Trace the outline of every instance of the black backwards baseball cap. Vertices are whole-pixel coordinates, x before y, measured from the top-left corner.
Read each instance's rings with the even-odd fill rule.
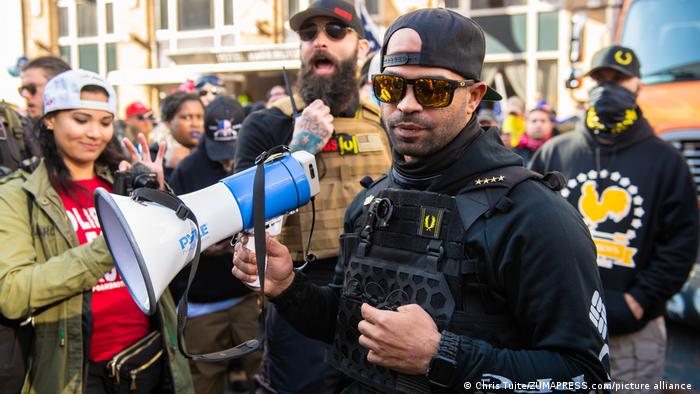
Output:
[[[301,27],[308,19],[319,16],[324,16],[336,19],[355,30],[360,38],[364,38],[364,28],[361,20],[358,16],[355,10],[354,5],[342,0],[317,0],[311,4],[308,8],[293,15],[289,21],[291,29],[298,32]]]
[[[384,36],[384,40],[381,52],[381,71],[390,66],[409,65],[416,65],[449,69],[465,78],[479,81],[485,55],[485,40],[483,31],[479,25],[471,19],[453,11],[442,8],[429,8],[415,11],[401,16],[390,25]],[[408,28],[417,32],[421,38],[422,44],[420,52],[386,54],[387,44],[394,33],[403,28]],[[489,86],[483,100],[488,101],[497,101],[503,98]]]
[[[639,60],[635,53],[632,49],[623,46],[613,45],[599,50],[593,55],[591,63],[591,69],[585,74],[588,76],[597,71],[604,69],[612,69],[618,71],[627,76],[632,77],[641,77]]]
[[[210,160],[216,161],[231,160],[234,158],[236,147],[236,142],[240,128],[245,116],[244,111],[240,103],[235,99],[226,95],[219,95],[206,107],[205,118],[205,137],[204,144],[206,153]]]

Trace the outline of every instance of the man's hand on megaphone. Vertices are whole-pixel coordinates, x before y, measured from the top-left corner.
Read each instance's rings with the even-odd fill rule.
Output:
[[[266,233],[267,265],[265,276],[265,295],[272,297],[276,296],[283,292],[292,282],[294,276],[292,259],[290,254],[288,248]],[[235,245],[232,272],[235,277],[245,283],[250,283],[255,281],[258,277],[258,272],[255,252],[248,249],[245,245],[248,241],[248,236],[243,234]]]
[[[315,154],[322,150],[333,134],[333,117],[330,113],[330,109],[322,100],[317,99],[304,109],[301,115],[295,119],[295,123],[292,140],[289,145],[292,152],[303,150]]]
[[[148,144],[145,136],[142,132],[137,137],[138,143],[141,149],[141,153],[134,145],[131,141],[126,138],[123,139],[122,142],[127,150],[130,154],[132,160],[128,161],[124,160],[119,163],[119,171],[130,171],[133,164],[140,163],[147,167],[151,171],[156,173],[159,187],[162,191],[164,188],[164,180],[163,159],[166,148],[166,142],[161,142],[156,156],[154,160],[151,160],[151,156]]]

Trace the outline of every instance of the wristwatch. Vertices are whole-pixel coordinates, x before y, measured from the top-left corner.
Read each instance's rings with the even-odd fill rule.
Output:
[[[459,336],[444,329],[441,334],[441,338],[438,351],[431,360],[427,372],[427,376],[430,383],[443,388],[447,388],[451,387],[456,377],[457,367],[457,356],[460,340]]]

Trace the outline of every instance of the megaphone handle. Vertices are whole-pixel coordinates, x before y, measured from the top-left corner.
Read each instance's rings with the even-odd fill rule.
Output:
[[[255,240],[254,239],[254,235],[248,235],[248,242],[243,246],[246,248],[250,251],[255,252],[254,244]],[[244,282],[246,285],[252,288],[260,288],[260,281],[259,276],[258,278],[251,282]],[[265,256],[265,268],[267,268],[267,256]]]

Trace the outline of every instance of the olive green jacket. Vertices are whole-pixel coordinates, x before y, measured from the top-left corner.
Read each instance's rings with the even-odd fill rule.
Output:
[[[84,347],[83,329],[84,296],[114,264],[103,237],[96,238],[93,242],[80,245],[66,213],[59,195],[50,183],[47,169],[43,161],[33,173],[18,171],[0,181],[0,313],[11,319],[32,317],[36,336],[29,367],[22,393],[83,393],[86,377],[87,351]],[[194,391],[187,361],[178,353],[176,341],[176,320],[174,302],[167,291],[159,302],[158,315],[176,393],[190,393]],[[97,168],[99,177],[111,182],[113,177],[106,168]],[[33,198],[32,219],[29,218],[28,198],[31,194]]]

